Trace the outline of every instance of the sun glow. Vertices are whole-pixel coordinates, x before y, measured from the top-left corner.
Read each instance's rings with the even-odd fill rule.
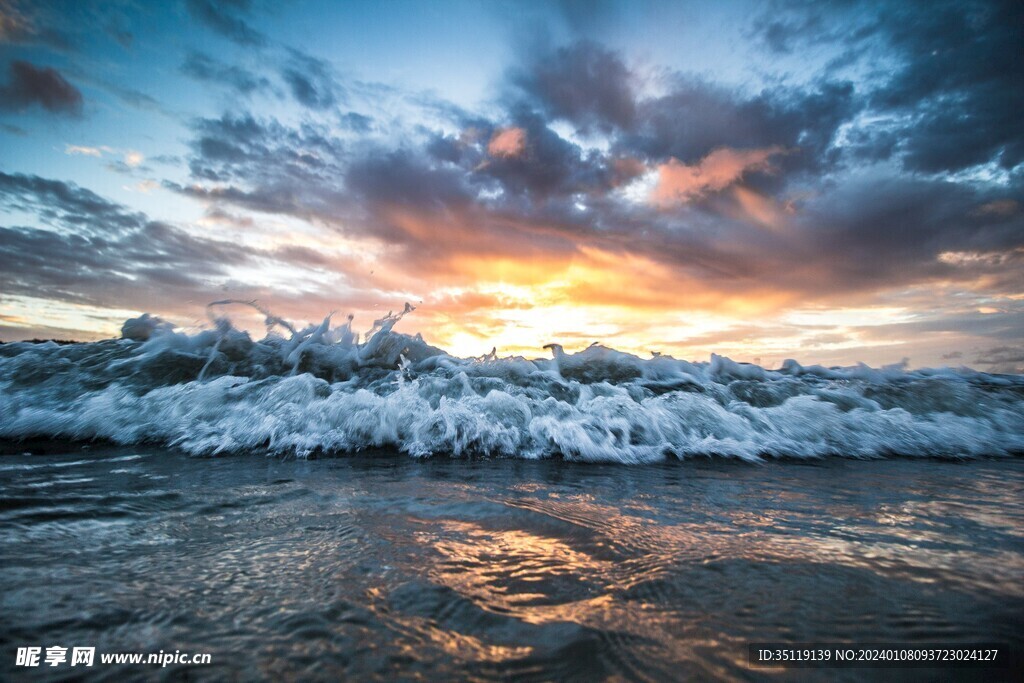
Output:
[[[574,255],[561,259],[521,261],[510,259],[460,258],[456,269],[471,276],[473,282],[464,287],[442,289],[423,303],[415,318],[429,331],[428,340],[458,355],[478,355],[496,347],[500,355],[542,356],[541,345],[556,342],[568,349],[583,349],[595,341],[646,357],[651,351],[676,352],[689,348],[686,339],[701,338],[729,329],[739,319],[773,310],[790,299],[787,293],[767,291],[739,296],[725,295],[702,286],[699,281],[644,257],[581,247]]]

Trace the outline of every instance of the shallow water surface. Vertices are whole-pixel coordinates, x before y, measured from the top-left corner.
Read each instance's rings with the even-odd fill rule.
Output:
[[[745,659],[749,641],[1003,642],[1019,653],[1024,645],[1024,461],[1016,459],[952,461],[922,460],[771,462],[759,465],[708,459],[633,467],[522,460],[415,460],[393,454],[308,461],[249,455],[200,460],[168,449],[51,446],[30,456],[14,445],[0,459],[1,673],[27,675],[13,666],[17,646],[96,646],[98,652],[209,652],[210,666],[107,665],[84,670],[92,679],[159,678],[202,680],[304,679],[718,680],[935,678],[936,671],[867,669],[815,671],[751,670]],[[1013,672],[956,670],[953,677],[998,680]],[[33,669],[30,679],[67,678],[70,668]]]

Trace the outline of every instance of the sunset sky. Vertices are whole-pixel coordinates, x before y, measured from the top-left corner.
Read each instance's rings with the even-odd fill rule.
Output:
[[[543,355],[546,342],[577,350],[595,341],[645,356],[654,351],[705,361],[712,352],[773,366],[788,358],[830,364],[964,365],[1002,372],[1024,372],[1024,3],[1010,2],[559,2],[364,2],[225,0],[58,2],[0,0],[0,340],[39,337],[93,339],[117,335],[123,320],[147,310],[186,328],[206,323],[204,304],[219,298],[255,299],[285,318],[309,322],[354,313],[359,330],[408,301],[419,308],[396,328],[460,355]]]

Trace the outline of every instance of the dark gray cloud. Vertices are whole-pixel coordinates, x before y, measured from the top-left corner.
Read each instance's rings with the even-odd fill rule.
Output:
[[[289,58],[282,69],[281,74],[296,101],[310,109],[323,110],[334,107],[342,98],[343,90],[335,77],[333,68],[325,60],[319,59],[293,49],[289,49]]]
[[[513,75],[514,80],[550,118],[569,120],[584,130],[595,129],[606,133],[618,128],[631,130],[637,118],[637,105],[632,74],[617,54],[591,41],[582,41],[572,46],[561,48],[548,55],[538,55],[538,59]]]
[[[333,136],[330,127],[307,123],[294,126],[242,114],[195,121],[189,168],[196,184],[165,187],[207,202],[218,211],[229,206],[314,220],[350,235],[376,237],[392,247],[394,259],[408,258],[410,271],[428,272],[456,254],[518,256],[569,254],[588,245],[607,253],[644,256],[683,280],[693,278],[715,291],[741,296],[752,291],[781,292],[799,301],[868,301],[875,293],[936,282],[983,283],[989,294],[1020,292],[1024,282],[1014,265],[1024,253],[1024,189],[1019,178],[1001,186],[902,173],[890,164],[862,167],[872,148],[887,144],[895,153],[906,154],[902,133],[885,128],[859,139],[854,125],[838,144],[838,132],[865,110],[874,94],[860,93],[851,82],[826,78],[801,86],[773,86],[752,94],[681,74],[662,72],[660,95],[642,95],[633,72],[618,54],[592,42],[581,42],[532,60],[511,73],[501,110],[485,117],[453,107],[435,109],[457,134],[398,124],[390,144]],[[722,147],[735,150],[774,149],[773,169],[745,173],[740,180],[668,208],[635,193],[628,199],[618,190],[672,157],[693,165]],[[1015,318],[991,314],[917,325],[917,333],[957,331],[941,325],[963,325],[962,332],[1002,339],[1024,334]],[[558,119],[605,137],[608,147],[588,150],[556,133]],[[514,129],[522,140],[512,154],[488,149],[495,137]],[[333,114],[348,130],[366,130],[371,123],[358,114]],[[326,102],[311,95],[307,107],[318,108]],[[300,63],[302,55],[293,52],[288,63]]]
[[[56,70],[50,67],[38,67],[26,61],[16,60],[10,63],[8,82],[0,86],[0,108],[18,111],[37,105],[52,113],[76,115],[81,114],[83,103],[82,93]]]
[[[891,20],[882,24],[890,43],[905,60],[905,66],[872,99],[876,107],[916,113],[911,128],[905,131],[905,162],[910,168],[933,172],[958,170],[994,160],[1004,168],[1012,168],[1024,161],[1024,136],[1020,124],[1020,113],[1024,106],[1024,70],[1020,65],[1021,38],[1024,34],[1024,5],[1013,1],[998,2],[950,2],[896,6]]]
[[[270,80],[263,76],[259,76],[241,66],[225,64],[201,52],[192,51],[188,53],[181,67],[182,73],[194,79],[221,85],[243,95],[250,95],[259,90],[268,90],[271,86]]]
[[[264,186],[249,190],[235,186],[217,187],[212,188],[193,185],[185,186],[169,181],[163,181],[164,188],[202,201],[229,204],[249,210],[272,214],[292,215],[299,218],[311,220],[320,217],[298,194],[297,189],[290,184],[279,186]]]
[[[252,27],[244,18],[249,14],[251,3],[247,0],[185,0],[186,6],[193,17],[221,35],[241,45],[255,47],[263,46],[268,42],[266,36]]]
[[[231,225],[246,228],[251,228],[255,226],[255,222],[250,216],[241,216],[230,213],[219,207],[214,206],[209,208],[205,213],[205,218],[211,222]]]
[[[832,37],[832,32],[825,28],[821,13],[815,12],[803,16],[790,18],[780,18],[776,15],[760,17],[755,21],[753,34],[761,40],[770,51],[780,54],[789,54],[793,52],[797,42],[813,43],[821,43],[827,38]]]
[[[476,144],[473,152],[463,149],[458,164],[444,162],[423,148],[390,149],[364,144],[346,145],[315,126],[289,127],[272,120],[227,117],[197,121],[198,138],[194,141],[190,167],[195,178],[209,183],[185,186],[166,182],[166,188],[217,205],[233,205],[247,210],[289,215],[330,225],[351,235],[373,236],[399,249],[414,249],[416,265],[409,268],[428,267],[433,260],[445,258],[457,249],[497,252],[513,247],[498,234],[512,235],[517,223],[531,217],[522,206],[535,200],[529,185],[534,183],[527,168],[475,169],[487,158]],[[480,199],[480,191],[505,186],[504,198],[493,198],[493,207]],[[535,251],[539,248],[533,239],[522,240],[521,248]],[[557,238],[558,250],[564,250],[565,237]],[[484,143],[495,127],[482,132]],[[555,158],[546,151],[539,160]],[[579,149],[562,141],[567,148]]]
[[[350,234],[371,236],[384,241],[393,249],[392,255],[411,273],[429,276],[445,271],[450,261],[466,255],[514,258],[550,258],[574,252],[578,246],[572,238],[576,230],[570,225],[560,225],[557,211],[545,218],[542,210],[529,210],[519,197],[507,196],[485,201],[479,195],[480,189],[492,189],[491,179],[455,165],[439,163],[430,155],[406,149],[391,152],[369,149],[351,164],[346,175],[346,192],[337,199],[332,215],[341,217],[338,227]],[[545,220],[551,221],[545,228],[537,223]]]
[[[129,176],[138,177],[145,174],[152,174],[153,168],[147,165],[131,165],[122,160],[117,159],[110,161],[105,165],[107,169],[113,172]]]
[[[192,174],[198,177],[215,180],[243,179],[248,181],[293,176],[300,182],[311,174],[338,173],[344,158],[344,148],[339,140],[333,137],[326,126],[309,123],[290,128],[273,120],[259,120],[251,115],[237,116],[225,115],[218,119],[200,119],[195,126],[197,136],[192,145],[195,153],[191,161]]]
[[[33,214],[44,227],[0,224],[0,291],[9,296],[23,296],[111,308],[158,310],[173,315],[193,314],[195,303],[207,301],[224,291],[244,299],[259,298],[264,302],[287,301],[286,306],[309,305],[313,311],[329,310],[337,305],[332,293],[303,292],[290,298],[266,287],[229,279],[230,269],[240,266],[254,267],[270,262],[297,268],[333,265],[308,248],[292,247],[264,250],[218,239],[211,235],[201,236],[127,208],[72,183],[28,175],[0,173],[0,209]],[[245,226],[245,220],[211,211],[210,217],[230,220],[237,226]],[[28,332],[21,327],[4,330],[3,335],[24,337]],[[58,335],[67,338],[80,334],[70,330]],[[368,307],[382,302],[371,299]]]
[[[606,250],[641,254],[731,292],[767,285],[813,298],[873,291],[935,280],[972,280],[983,276],[996,288],[1008,292],[1024,283],[1010,274],[1005,260],[1024,247],[1024,195],[1019,188],[989,189],[944,180],[897,177],[882,172],[853,174],[834,186],[822,185],[808,197],[789,202],[784,185],[751,190],[785,219],[785,228],[776,232],[751,223],[731,193],[716,194],[671,211],[619,198],[612,192],[643,169],[639,164],[621,172],[615,153],[588,152],[558,136],[535,111],[510,111],[503,126],[480,118],[461,122],[467,132],[459,138],[437,134],[398,149],[344,144],[316,126],[289,127],[272,120],[228,116],[198,121],[190,165],[194,178],[214,184],[168,187],[205,201],[321,221],[353,234],[371,235],[398,246],[481,249],[475,238],[500,235],[493,250],[537,247],[565,251],[567,244],[595,244]],[[486,147],[496,133],[511,127],[522,130],[524,143],[518,154],[503,156],[489,154]],[[429,228],[408,225],[407,216],[422,216]],[[476,226],[475,234],[465,235],[469,224]],[[1003,254],[995,261],[985,254]]]
[[[223,274],[223,266],[242,261],[238,254],[212,241],[194,238],[168,225],[156,222],[148,222],[136,229],[107,236],[62,233],[27,227],[0,227],[0,281],[6,293],[106,306],[138,305],[138,296],[144,292],[154,299],[168,295],[167,287],[178,294],[185,290],[190,296],[209,288],[203,278]],[[213,247],[220,258],[228,259],[219,263],[204,251]]]
[[[0,30],[5,42],[16,44],[40,45],[59,50],[72,50],[73,42],[66,33],[48,25],[47,17],[38,16],[45,13],[37,3],[21,2],[14,0],[0,0]]]
[[[37,214],[42,222],[64,231],[90,233],[96,230],[107,232],[139,228],[145,221],[142,214],[110,201],[83,187],[33,175],[0,173],[0,200],[4,206],[18,211]]]
[[[194,124],[196,133],[188,163],[193,178],[199,182],[187,185],[164,181],[164,188],[207,203],[218,210],[231,205],[251,211],[284,215],[336,225],[348,217],[353,207],[345,190],[345,174],[350,155],[341,141],[332,135],[328,126],[309,123],[290,128],[272,119],[262,120],[249,115],[237,116],[226,115],[217,119],[199,119]]]
[[[1000,258],[1018,259],[1013,250],[1024,246],[1024,216],[1019,212],[1003,215],[987,213],[978,209],[1006,195],[1006,189],[992,193],[967,184],[903,177],[865,175],[846,179],[842,184],[803,204],[797,218],[804,234],[803,249],[828,263],[831,277],[823,280],[823,286],[855,286],[859,288],[940,277],[967,278],[1006,269],[1006,262],[981,258],[957,261],[955,257],[940,260],[941,255],[948,252],[967,252],[973,254],[1000,254]]]
[[[339,122],[341,126],[358,134],[366,134],[372,131],[374,127],[374,118],[352,111],[339,115]]]
[[[1024,29],[1024,5],[1014,0],[941,1],[929,3],[885,2],[853,2],[831,3],[787,2],[774,6],[756,23],[755,32],[774,52],[790,52],[823,42],[846,46],[846,54],[835,61],[844,65],[871,64],[884,54],[888,73],[875,66],[865,103],[872,116],[889,119],[885,132],[860,131],[851,142],[859,158],[882,159],[897,155],[908,170],[947,174],[990,162],[1009,170],[1024,162],[1024,135],[1019,124],[1019,113],[1024,107],[1024,70],[1020,66],[1020,44]]]
[[[473,142],[432,134],[421,145],[392,149],[356,142],[347,144],[329,134],[325,128],[310,124],[292,128],[273,120],[227,116],[197,122],[190,167],[194,179],[215,183],[208,187],[168,185],[170,189],[209,201],[234,203],[252,210],[293,215],[347,226],[349,230],[365,232],[388,229],[377,213],[398,206],[426,212],[448,211],[465,212],[471,204],[526,220],[538,217],[563,221],[576,194],[599,195],[623,180],[623,171],[600,155],[586,152],[555,134],[538,115],[521,110],[504,127],[478,118],[466,124],[475,131]],[[488,154],[488,141],[500,130],[510,126],[523,130],[525,142],[521,154],[505,157]]]
[[[585,153],[579,146],[562,138],[551,129],[543,118],[526,111],[520,111],[512,115],[512,123],[524,132],[524,146],[521,153],[507,156],[493,156],[478,170],[485,176],[495,179],[510,197],[525,196],[536,202],[552,198],[610,189],[612,173],[606,159],[600,154]]]
[[[0,226],[0,289],[6,293],[106,306],[140,307],[143,301],[156,302],[172,293],[190,298],[208,289],[207,278],[224,274],[226,267],[248,261],[254,252],[228,243],[197,237],[171,225],[153,220],[73,184],[28,175],[0,173],[0,201],[5,208],[36,214],[40,221],[54,229],[18,226]]]
[[[808,88],[768,88],[753,95],[678,73],[662,75],[664,94],[644,98],[638,91],[639,76],[632,71],[619,54],[587,40],[531,59],[524,68],[511,75],[528,105],[548,118],[568,120],[583,132],[598,131],[610,137],[615,152],[658,161],[673,157],[692,164],[719,147],[750,149],[777,146],[787,150],[777,163],[783,170],[822,169],[831,163],[835,155],[830,149],[839,126],[852,117],[862,105],[851,82],[823,80]]]
[[[880,339],[913,339],[937,333],[949,335],[984,337],[1004,343],[1024,339],[1024,310],[1009,309],[991,313],[982,313],[976,310],[970,311],[941,311],[930,314],[920,314],[921,319],[911,322],[886,325],[866,326],[854,328],[861,334],[869,338]]]
[[[679,77],[668,94],[643,102],[640,106],[640,124],[622,139],[622,147],[627,150],[636,150],[652,158],[672,157],[689,162],[698,160],[715,149],[725,147],[745,149],[778,146],[788,151],[777,163],[785,168],[803,169],[827,167],[830,161],[829,148],[840,125],[854,114],[858,106],[852,84],[845,82],[824,82],[808,90],[787,88],[768,89],[751,97],[706,82]]]
[[[18,126],[11,124],[5,123],[0,124],[0,129],[1,129],[10,134],[20,137],[24,137],[28,136],[28,131]]]
[[[462,172],[458,169],[434,166],[421,157],[407,150],[388,152],[379,149],[377,154],[368,154],[353,162],[348,168],[345,175],[347,188],[354,198],[362,204],[389,204],[427,211],[441,210],[471,203],[475,197]]]
[[[1007,2],[866,3],[847,1],[836,3],[779,2],[751,33],[772,56],[791,61],[810,48],[832,50],[835,58],[819,72],[763,82],[757,90],[726,85],[696,74],[644,68],[592,39],[522,55],[489,105],[473,113],[433,95],[342,79],[329,62],[297,50],[276,46],[236,64],[215,51],[186,53],[180,72],[238,96],[270,92],[304,107],[292,124],[248,112],[244,97],[219,118],[192,119],[187,159],[189,182],[164,180],[162,187],[205,203],[209,225],[237,230],[269,230],[253,212],[297,217],[351,236],[382,240],[385,265],[446,284],[448,261],[481,255],[527,259],[585,255],[639,256],[655,265],[662,283],[686,282],[740,299],[781,294],[780,301],[877,303],[877,293],[960,284],[966,300],[1003,300],[1024,290],[1024,135],[1017,120],[1023,109],[1019,46],[1021,10]],[[69,300],[126,305],[163,287],[201,299],[208,280],[225,277],[232,266],[270,258],[348,273],[334,255],[296,248],[265,255],[197,237],[72,184],[31,176],[0,174],[0,201],[12,211],[36,215],[40,226],[8,225],[0,236],[4,292],[39,292]],[[1024,337],[1021,312],[1007,308],[982,314],[966,304],[883,331],[865,328],[864,335],[976,335],[1012,345]],[[35,105],[57,113],[80,113],[83,95],[58,72],[25,62],[13,62],[3,106],[21,110]],[[718,150],[767,153],[772,163],[735,171],[726,181],[662,204],[650,193],[665,168],[695,169]],[[194,19],[247,48],[271,44],[255,29],[247,1],[185,0]],[[146,94],[102,82],[71,64],[61,70],[76,83],[105,88],[138,107],[160,106]],[[560,11],[576,36],[595,35],[591,4],[571,1],[543,11]],[[986,161],[1010,170],[995,181],[949,174]],[[989,365],[1018,362],[993,349]],[[38,29],[23,28],[22,41],[40,43]],[[503,134],[517,139],[503,150],[491,144]],[[117,23],[95,23],[119,41]],[[825,332],[810,342],[828,345],[839,340]]]
[[[985,369],[991,372],[1013,374],[1024,374],[1024,346],[1001,346],[988,349],[978,354],[974,361],[977,365],[987,366]]]
[[[613,0],[557,0],[556,6],[570,29],[579,34],[586,34],[608,25],[620,16],[622,7]]]
[[[771,52],[780,55],[792,54],[801,49],[826,45],[846,46],[846,53],[833,59],[829,66],[833,68],[849,65],[850,59],[863,56],[862,43],[870,40],[880,29],[879,23],[884,19],[877,12],[882,3],[873,3],[870,7],[859,1],[841,0],[837,2],[813,2],[809,0],[774,0],[768,4],[763,14],[754,17],[747,32],[748,37],[759,42]]]
[[[151,111],[157,111],[166,114],[168,113],[157,99],[146,93],[134,88],[121,86],[110,82],[102,82],[99,84],[123,102],[136,108]]]

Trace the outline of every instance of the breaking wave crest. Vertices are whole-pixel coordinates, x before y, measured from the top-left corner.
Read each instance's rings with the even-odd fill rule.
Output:
[[[302,330],[251,302],[222,301],[210,305],[212,328],[189,335],[148,314],[124,323],[122,339],[79,344],[15,343],[0,345],[0,438],[104,439],[123,444],[163,443],[202,455],[257,451],[304,456],[391,447],[412,455],[495,456],[637,463],[701,455],[719,455],[754,460],[766,457],[882,457],[890,455],[967,457],[1024,453],[1024,378],[968,370],[803,366],[790,359],[775,371],[713,355],[710,362],[689,362],[662,355],[647,360],[598,345],[573,354],[551,344],[552,359],[499,358],[493,353],[478,358],[455,358],[416,337],[395,332],[392,327],[413,308],[379,319],[361,341],[349,320],[334,328],[330,318]],[[254,306],[266,316],[268,335],[257,342],[219,313],[230,303]]]

